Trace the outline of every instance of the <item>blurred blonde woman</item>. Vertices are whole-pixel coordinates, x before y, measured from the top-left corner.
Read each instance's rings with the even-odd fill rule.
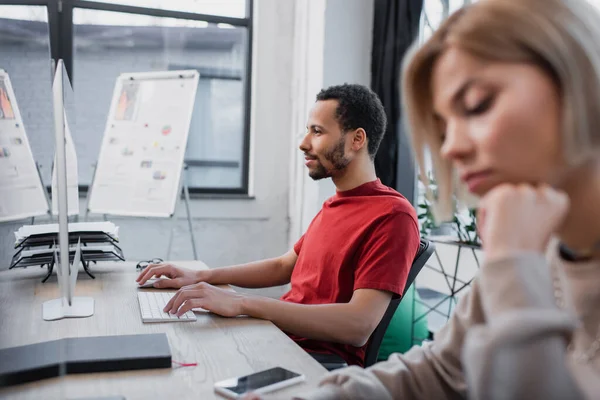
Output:
[[[600,398],[600,14],[585,0],[483,0],[454,13],[424,45],[413,48],[405,61],[403,73],[404,106],[416,158],[423,171],[425,152],[430,152],[439,186],[439,215],[448,216],[451,195],[463,187],[479,199],[480,226],[486,260],[468,295],[461,299],[450,321],[436,336],[435,342],[394,356],[365,370],[353,366],[327,375],[318,390],[298,399],[447,399],[452,398],[497,399],[555,399]]]

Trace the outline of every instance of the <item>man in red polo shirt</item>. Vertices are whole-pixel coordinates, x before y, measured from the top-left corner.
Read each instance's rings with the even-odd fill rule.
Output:
[[[162,288],[181,288],[164,310],[180,315],[193,308],[200,307],[224,316],[247,315],[272,321],[308,352],[339,355],[350,365],[363,365],[367,341],[381,319],[393,294],[402,294],[410,267],[418,249],[420,236],[415,211],[409,202],[396,191],[382,184],[375,174],[374,158],[386,128],[386,117],[381,102],[371,90],[363,86],[346,84],[331,87],[320,92],[309,116],[306,133],[299,148],[304,153],[309,176],[314,179],[331,178],[336,186],[336,194],[327,200],[302,237],[289,252],[279,257],[247,264],[201,271],[193,271],[166,264],[151,265],[137,277],[140,285],[153,276],[165,276],[172,279],[157,282],[154,286]],[[253,288],[276,286],[291,283],[291,290],[278,300],[228,291],[212,285],[225,284]]]

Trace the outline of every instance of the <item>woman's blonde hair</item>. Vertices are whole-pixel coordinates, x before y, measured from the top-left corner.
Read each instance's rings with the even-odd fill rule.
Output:
[[[402,81],[403,105],[409,135],[420,171],[420,176],[428,190],[428,198],[432,197],[428,179],[425,173],[425,158],[426,148],[430,151],[433,164],[433,172],[438,184],[438,193],[436,201],[436,217],[442,221],[452,217],[453,211],[452,196],[455,192],[460,199],[465,192],[457,182],[450,163],[439,156],[442,143],[440,128],[434,119],[431,80],[433,66],[442,53],[450,46],[456,46],[479,58],[491,61],[535,64],[546,71],[554,80],[561,95],[563,146],[567,160],[572,164],[582,162],[600,150],[600,13],[585,0],[482,0],[459,10],[449,17],[425,43],[413,45],[404,61]]]

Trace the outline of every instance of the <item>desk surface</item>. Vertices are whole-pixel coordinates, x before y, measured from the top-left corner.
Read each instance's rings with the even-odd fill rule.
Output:
[[[289,398],[291,393],[311,389],[327,371],[269,321],[243,317],[225,318],[211,314],[197,313],[197,322],[187,322],[143,324],[138,306],[135,262],[92,264],[95,281],[80,270],[75,296],[92,296],[95,300],[95,314],[89,318],[46,321],[42,320],[42,302],[60,297],[55,275],[45,283],[40,282],[47,270],[36,267],[0,272],[0,348],[16,346],[69,337],[113,335],[163,332],[167,334],[174,361],[199,364],[194,367],[72,375],[62,378],[56,378],[0,389],[0,398],[21,399],[71,399],[117,395],[130,399],[222,399],[213,391],[214,382],[279,366],[304,374],[307,378],[305,383],[265,396],[266,399]],[[175,264],[191,268],[207,268],[200,262],[179,262]]]

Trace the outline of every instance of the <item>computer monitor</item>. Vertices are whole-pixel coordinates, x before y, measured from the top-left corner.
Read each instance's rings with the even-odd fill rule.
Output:
[[[73,126],[69,126],[75,122],[76,114],[73,89],[67,73],[63,65],[61,73],[62,77],[62,95],[61,100],[64,113],[62,126],[64,127],[64,134],[67,181],[67,212],[69,217],[79,215],[78,165],[76,151],[71,133]],[[58,215],[58,209],[57,178],[57,171],[56,154],[55,156],[52,171],[52,198],[51,211],[53,215]]]
[[[59,244],[58,252],[55,252],[55,258],[58,274],[58,282],[60,290],[60,298],[43,302],[43,320],[54,320],[72,317],[88,317],[94,314],[94,300],[90,297],[73,297],[80,261],[80,243],[78,243],[76,252],[72,265],[69,259],[68,206],[67,183],[67,169],[65,143],[65,118],[63,84],[63,80],[66,75],[63,60],[57,60],[52,90],[53,96],[53,105],[55,140],[58,206]]]

